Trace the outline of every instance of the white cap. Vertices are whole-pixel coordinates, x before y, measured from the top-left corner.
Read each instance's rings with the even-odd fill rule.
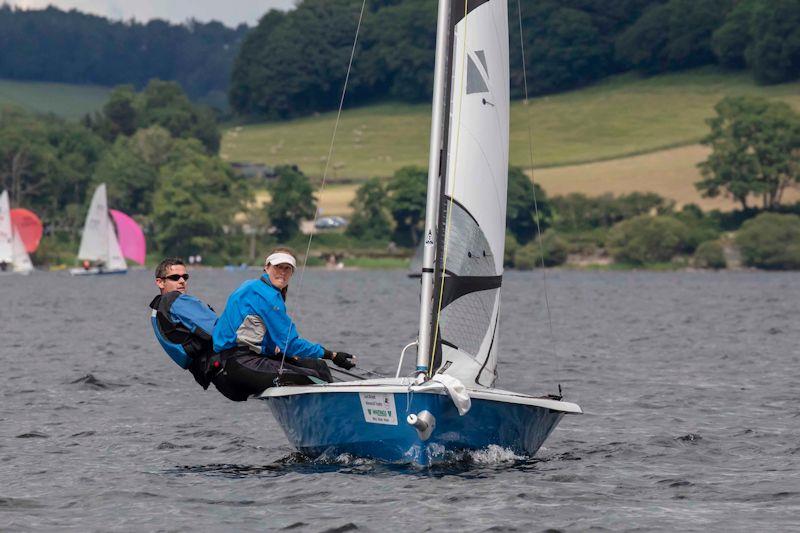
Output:
[[[287,264],[291,265],[293,269],[296,269],[296,260],[291,254],[283,252],[277,252],[268,256],[265,261],[265,266],[272,265]]]

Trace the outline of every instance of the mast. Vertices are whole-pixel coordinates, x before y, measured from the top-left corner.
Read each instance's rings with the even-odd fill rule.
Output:
[[[445,114],[446,100],[448,93],[449,52],[451,47],[450,0],[439,0],[437,28],[437,33],[432,110],[426,207],[421,285],[421,296],[416,371],[420,374],[427,374],[431,363],[434,286],[435,246],[438,240],[438,222],[440,198],[440,183],[444,176],[443,161],[443,140],[447,118]]]

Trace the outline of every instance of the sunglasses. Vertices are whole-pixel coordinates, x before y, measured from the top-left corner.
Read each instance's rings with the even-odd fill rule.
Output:
[[[189,278],[189,274],[187,273],[185,274],[180,275],[178,274],[174,274],[162,277],[161,279],[167,279],[171,281],[176,282],[182,278],[186,282]]]

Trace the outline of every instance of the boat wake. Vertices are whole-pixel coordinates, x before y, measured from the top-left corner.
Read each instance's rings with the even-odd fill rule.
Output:
[[[477,469],[503,469],[529,468],[543,460],[517,454],[512,450],[495,445],[491,445],[486,448],[478,450],[449,451],[442,449],[437,453],[435,462],[425,467],[411,462],[388,462],[361,457],[346,453],[335,455],[323,455],[316,458],[311,458],[299,452],[291,453],[267,465],[215,464],[188,466],[177,466],[164,472],[170,475],[195,475],[218,476],[229,478],[272,477],[293,473],[298,474],[341,473],[378,475],[414,474],[437,475],[469,474]]]

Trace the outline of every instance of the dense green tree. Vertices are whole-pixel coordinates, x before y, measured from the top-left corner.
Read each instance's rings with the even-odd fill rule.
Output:
[[[631,66],[646,73],[655,73],[667,70],[685,68],[711,63],[715,60],[711,43],[712,33],[721,26],[727,13],[731,10],[734,4],[734,0],[671,0],[667,3],[655,5],[649,8],[636,23],[629,27],[616,40],[616,54],[618,59]]]
[[[134,21],[114,21],[74,10],[64,11],[51,7],[44,9],[18,9],[0,3],[0,78],[97,84],[108,86],[126,83],[142,88],[152,77],[178,81],[192,97],[218,100],[223,106],[225,101],[218,96],[227,90],[233,60],[248,28],[243,25],[235,29],[228,28],[218,22],[203,23],[192,21],[178,25],[159,20],[142,23]]]
[[[424,229],[426,202],[427,178],[427,171],[421,167],[407,166],[396,171],[386,186],[388,198],[388,206],[395,223],[393,238],[398,243],[410,246],[416,246]]]
[[[221,140],[221,134],[213,112],[209,108],[193,105],[178,83],[158,80],[151,80],[139,96],[136,101],[138,127],[160,126],[168,130],[174,138],[195,138],[200,140],[210,154],[218,153]]]
[[[771,213],[762,213],[755,218],[745,222],[737,234],[735,240],[741,251],[743,260],[746,265],[760,268],[776,270],[800,269],[800,216]]]
[[[257,29],[248,35],[243,46],[242,55],[235,65],[231,82],[230,100],[233,107],[240,113],[261,115],[270,118],[283,118],[313,111],[335,108],[338,103],[351,51],[361,3],[350,0],[304,0],[294,10],[282,15],[271,13],[262,18]]]
[[[518,167],[509,167],[506,218],[506,228],[516,239],[519,243],[524,245],[533,239],[537,234],[536,213],[538,208],[540,229],[544,232],[551,224],[553,215],[551,206],[544,191],[539,185],[535,183],[535,192],[536,206],[534,206],[534,185],[529,177]]]
[[[229,166],[218,158],[207,155],[198,140],[176,140],[165,163],[159,170],[158,186],[154,195],[152,216],[153,232],[159,248],[164,254],[183,256],[201,253],[208,259],[219,261],[227,257],[230,233],[235,226],[234,216],[244,210],[252,195],[249,190],[241,180],[236,180]]]
[[[713,150],[708,159],[699,165],[704,178],[695,185],[705,197],[715,197],[721,194],[729,195],[741,204],[744,209],[748,209],[748,198],[752,195],[761,198],[764,209],[774,209],[780,205],[783,193],[787,187],[800,182],[800,115],[787,104],[754,97],[727,97],[715,106],[716,116],[707,121],[712,130],[702,142]]]
[[[712,47],[719,63],[723,66],[730,68],[742,68],[746,66],[745,54],[752,41],[751,26],[751,21],[755,7],[762,0],[743,0],[732,9],[721,26],[715,30],[712,36]]]
[[[294,166],[281,166],[274,168],[277,178],[269,183],[267,188],[272,198],[266,208],[267,215],[271,223],[275,228],[277,237],[284,241],[290,239],[298,233],[301,220],[313,218],[316,211],[317,201],[313,194],[314,190],[308,177]]]
[[[568,249],[564,240],[553,231],[547,231],[542,236],[542,242],[538,243],[538,239],[516,249],[514,253],[514,258],[513,265],[515,269],[528,270],[542,266],[549,267],[561,265],[565,263],[568,255]]]
[[[613,227],[608,237],[608,246],[613,257],[617,262],[639,265],[648,263],[669,261],[677,254],[685,250],[688,233],[688,229],[684,223],[670,216],[656,216],[642,215],[621,222]]]
[[[104,148],[104,141],[80,125],[64,121],[55,117],[42,117],[16,109],[7,107],[0,109],[0,188],[9,190],[13,205],[27,207],[35,211],[47,222],[55,227],[76,222],[65,215],[70,204],[82,205],[94,166],[100,158]]]
[[[158,178],[158,166],[150,164],[132,150],[131,141],[127,138],[120,136],[111,148],[106,151],[94,170],[93,180],[95,184],[106,183],[109,204],[129,214],[147,214],[151,212],[153,195]]]
[[[714,49],[720,63],[725,66],[736,68],[750,67],[758,81],[765,83],[778,83],[797,78],[800,74],[800,0],[745,0],[738,3],[728,16],[724,23],[714,34],[713,39]]]
[[[646,193],[634,192],[621,195],[616,198],[610,193],[594,197],[589,197],[581,193],[571,193],[565,196],[554,197],[551,202],[555,213],[555,226],[562,231],[580,231],[608,227],[620,221],[644,214],[662,214],[670,212],[672,208],[672,203],[656,193]]]
[[[751,33],[754,40],[745,52],[748,65],[752,68],[756,79],[764,83],[778,83],[800,77],[800,0],[770,0],[760,2],[755,6],[751,20]]]
[[[353,209],[353,214],[346,230],[347,234],[360,239],[375,240],[388,238],[391,234],[391,220],[387,205],[388,201],[387,194],[382,182],[378,177],[368,180],[357,189],[355,198],[350,204]]]
[[[727,263],[724,252],[724,248],[720,242],[711,240],[701,243],[694,252],[693,261],[695,266],[699,268],[718,269],[726,269]]]

